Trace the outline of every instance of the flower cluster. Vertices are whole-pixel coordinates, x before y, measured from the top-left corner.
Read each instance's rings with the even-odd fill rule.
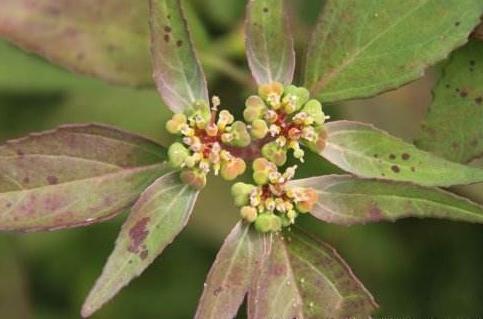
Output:
[[[212,103],[212,108],[204,101],[197,102],[185,113],[175,114],[166,124],[167,131],[182,137],[181,142],[177,142],[171,145],[168,150],[169,163],[176,168],[182,168],[181,179],[186,183],[198,189],[204,188],[206,182],[206,176],[212,169],[215,175],[220,174],[225,180],[233,180],[245,172],[246,166],[244,160],[231,154],[228,147],[247,147],[251,141],[246,125],[242,122],[236,121],[231,113],[225,110],[218,113],[219,99],[214,97]]]
[[[191,108],[182,113],[174,115],[166,124],[167,131],[181,138],[169,147],[168,156],[170,164],[181,171],[180,176],[183,182],[199,189],[205,187],[207,174],[212,171],[227,180],[234,180],[246,171],[245,160],[257,158],[253,163],[253,176],[254,184],[235,183],[232,188],[232,194],[244,220],[254,226],[259,232],[276,232],[294,223],[299,214],[310,212],[318,199],[316,191],[310,188],[292,186],[289,182],[294,176],[298,166],[288,167],[283,174],[277,169],[286,163],[289,149],[293,152],[293,156],[303,162],[304,156],[302,144],[318,151],[325,147],[326,135],[324,124],[328,117],[323,113],[321,103],[311,98],[308,89],[291,85],[284,87],[280,82],[259,86],[258,94],[247,98],[243,115],[246,123],[236,120],[228,110],[217,111],[221,101],[217,97],[213,97],[211,109],[206,101],[195,102]],[[246,154],[239,157],[233,154]]]
[[[276,165],[264,158],[258,158],[253,163],[253,178],[256,185],[241,183],[237,183],[232,186],[232,194],[235,200],[235,205],[241,208],[241,217],[246,221],[250,223],[254,223],[256,229],[261,232],[276,232],[294,223],[297,216],[301,213],[307,213],[311,211],[318,199],[317,193],[311,188],[306,188],[290,186],[288,183],[294,176],[297,166],[288,167],[283,174],[278,171]]]
[[[253,139],[267,139],[267,143],[263,146],[262,151],[263,156],[278,166],[284,165],[287,159],[287,151],[292,149],[294,157],[303,162],[304,152],[301,146],[301,142],[319,151],[325,147],[326,133],[323,124],[328,117],[323,113],[321,103],[314,99],[310,99],[310,93],[306,88],[290,85],[285,87],[280,83],[275,83],[259,86],[258,95],[250,96],[246,102],[246,107],[243,114],[245,119],[250,125],[250,133]]]

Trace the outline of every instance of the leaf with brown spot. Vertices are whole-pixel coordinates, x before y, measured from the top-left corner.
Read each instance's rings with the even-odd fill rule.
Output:
[[[344,170],[361,177],[376,178],[410,182],[426,186],[448,186],[483,182],[483,170],[449,161],[427,152],[418,149],[413,145],[405,142],[371,125],[357,122],[345,121],[334,121],[326,124],[327,136],[326,146],[320,155]]]
[[[180,182],[178,172],[171,172],[162,176],[146,189],[134,206],[131,212],[123,226],[117,239],[115,247],[94,287],[90,292],[82,308],[82,317],[89,317],[103,305],[111,299],[133,279],[141,274],[163,251],[174,239],[185,226],[189,218],[199,192]]]
[[[248,300],[248,319],[285,318],[332,318],[367,317],[378,307],[372,297],[333,248],[308,236],[297,229],[293,229],[282,234],[267,235],[266,239],[269,243],[255,280],[249,293]]]
[[[132,205],[141,192],[157,178],[168,171],[167,165],[163,164],[165,151],[163,147],[147,139],[106,126],[96,125],[73,125],[11,141],[0,147],[0,230],[28,231],[49,230],[82,226],[108,219]]]
[[[75,1],[61,0],[30,1],[26,0],[3,0],[1,4],[0,17],[0,35],[27,50],[32,51],[45,57],[51,61],[74,71],[99,77],[110,82],[132,85],[146,85],[152,83],[149,49],[149,30],[146,20],[148,13],[148,4],[143,1],[133,2],[129,0],[109,0],[100,2],[91,0]]]
[[[195,317],[197,319],[231,319],[235,317],[248,291],[262,251],[262,236],[247,225],[240,222],[235,227],[226,239],[220,250],[207,278],[202,296],[201,297]]]
[[[174,112],[178,113],[192,106],[194,101],[201,100],[208,101],[208,91],[205,76],[202,69],[193,47],[185,18],[179,0],[150,0],[150,18],[152,62],[154,71],[153,76],[158,90],[167,106]]]
[[[315,29],[308,50],[305,71],[305,87],[325,103],[370,96],[395,88],[423,76],[426,68],[446,58],[451,51],[467,42],[468,36],[480,20],[483,4],[482,0],[407,0],[403,1],[385,0],[328,0],[324,7],[323,12]]]
[[[246,46],[248,62],[253,75],[258,84],[266,84],[274,82],[280,82],[287,85],[292,83],[295,67],[295,55],[293,39],[290,28],[284,0],[250,0],[247,9],[247,17],[245,25],[246,39]]]
[[[421,148],[453,161],[465,163],[472,159],[483,155],[483,42],[472,40],[464,47],[454,52],[450,60],[444,64],[443,74],[433,91],[433,100],[422,127],[422,134],[415,143]],[[455,91],[460,88],[460,92]]]
[[[407,183],[377,180],[361,179],[347,175],[330,175],[297,180],[291,183],[298,186],[314,188],[319,196],[318,202],[311,214],[317,218],[326,222],[346,225],[385,221],[394,221],[401,218],[413,217],[424,218],[435,218],[476,223],[483,223],[483,207],[464,198],[437,188],[428,188]]]

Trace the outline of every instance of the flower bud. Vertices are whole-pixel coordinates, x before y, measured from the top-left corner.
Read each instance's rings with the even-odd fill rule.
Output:
[[[265,121],[260,119],[255,119],[257,120],[253,121],[250,133],[253,138],[256,139],[262,139],[267,135],[268,131],[268,127]]]
[[[260,232],[264,233],[271,232],[276,232],[281,230],[282,226],[282,222],[281,218],[273,214],[267,213],[263,213],[258,215],[255,221],[255,229]]]
[[[249,206],[245,206],[241,208],[240,213],[241,217],[248,222],[251,223],[255,222],[256,219],[258,214],[256,208]]]
[[[246,165],[244,161],[240,158],[233,158],[231,161],[223,163],[221,167],[221,171],[220,172],[223,179],[230,181],[236,179],[236,178],[244,173],[246,169]]]
[[[283,100],[285,111],[290,114],[291,113],[301,109],[304,104],[309,100],[310,96],[310,92],[305,88],[301,87],[297,87],[293,85],[290,85],[285,88]]]
[[[311,117],[316,125],[322,125],[325,121],[325,115],[322,110],[322,106],[320,102],[314,99],[312,99],[305,104],[302,110],[304,112]]]
[[[184,169],[180,174],[180,178],[182,182],[198,190],[201,190],[206,184],[206,175],[200,171],[198,170],[188,169]]]
[[[287,157],[287,151],[284,149],[279,147],[277,143],[275,142],[271,142],[266,144],[265,144],[262,149],[262,155],[267,159],[273,163],[278,166],[282,166],[286,163]]]
[[[233,185],[231,189],[231,193],[234,198],[235,205],[238,207],[241,207],[249,204],[250,195],[252,191],[256,188],[256,186],[249,184],[238,182]]]
[[[173,143],[168,149],[168,159],[169,163],[172,167],[177,168],[181,167],[190,154],[189,150],[182,144],[177,142],[178,143]]]
[[[231,145],[237,147],[244,147],[248,146],[251,142],[250,134],[248,132],[246,124],[240,121],[237,121],[233,123],[231,133],[233,137],[233,139],[228,143]]]

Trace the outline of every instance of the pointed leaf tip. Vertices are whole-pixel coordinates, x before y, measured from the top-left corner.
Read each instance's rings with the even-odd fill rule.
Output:
[[[483,170],[449,161],[427,152],[418,149],[413,145],[405,142],[371,125],[352,121],[335,121],[326,124],[327,134],[326,148],[321,151],[320,155],[347,172],[363,177],[410,182],[425,186],[448,186],[483,182]]]
[[[377,180],[363,179],[347,175],[329,175],[298,180],[291,182],[295,185],[312,188],[316,190],[319,196],[318,203],[310,214],[326,222],[345,225],[361,224],[384,221],[393,221],[403,218],[411,217],[426,218],[436,218],[477,223],[483,223],[483,207],[464,198],[440,189],[419,186],[409,183]]]
[[[82,308],[82,316],[90,316],[112,298],[133,279],[141,274],[163,251],[174,239],[185,226],[190,216],[199,192],[180,182],[178,172],[169,172],[155,181],[152,185],[147,188],[136,203],[121,230],[116,242],[115,247],[94,287],[90,292]]]

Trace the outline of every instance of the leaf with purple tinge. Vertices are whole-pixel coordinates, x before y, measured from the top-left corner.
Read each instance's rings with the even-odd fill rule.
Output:
[[[30,1],[26,0],[2,0],[0,14],[0,35],[25,49],[39,54],[54,62],[74,71],[99,77],[110,82],[132,85],[148,85],[152,83],[149,50],[149,29],[145,19],[148,14],[148,4],[142,0],[134,3],[130,0],[85,0],[81,1],[59,0]]]
[[[483,169],[467,166],[449,161],[427,152],[418,149],[413,145],[405,142],[371,125],[357,122],[345,121],[334,121],[326,124],[327,135],[326,147],[319,155],[346,171],[361,177],[386,179],[390,180],[411,182],[425,186],[448,186],[483,182]]]
[[[252,281],[263,247],[262,243],[263,237],[249,226],[240,222],[235,227],[228,236],[219,252],[206,281],[203,293],[200,300],[195,318],[200,319],[231,319],[235,317],[239,308],[243,301]]]
[[[194,51],[187,24],[179,0],[150,0],[150,18],[152,62],[154,71],[153,76],[157,87],[164,101],[173,112],[178,113],[193,105],[193,102],[200,100],[208,101],[209,97],[207,88],[206,79],[197,57]]]
[[[267,239],[271,242],[257,272],[257,277],[253,284],[248,297],[248,319],[285,318],[330,318],[367,317],[378,307],[371,295],[354,275],[350,269],[333,248],[308,236],[297,229],[293,229],[281,234],[267,235]]]
[[[250,68],[254,77],[258,84],[266,84],[274,82],[280,82],[284,84],[288,84],[292,83],[295,67],[295,55],[293,39],[289,25],[288,16],[284,8],[285,4],[285,0],[250,0],[247,9],[247,19],[245,24],[247,56]]]
[[[177,172],[170,172],[156,180],[152,185],[147,188],[133,207],[132,211],[123,226],[117,239],[115,247],[105,266],[101,275],[84,303],[82,310],[82,317],[89,317],[116,294],[133,279],[141,274],[162,252],[174,239],[185,226],[190,216],[199,192],[181,182]]]
[[[477,223],[483,223],[483,207],[467,199],[437,188],[430,188],[419,186],[409,183],[363,179],[347,175],[329,175],[292,181],[293,185],[312,188],[317,191],[319,198],[318,203],[310,214],[326,222],[347,225],[384,221],[394,221],[401,218],[411,217],[426,218],[436,218]]]
[[[25,138],[10,141],[0,147],[0,230],[32,231],[60,229],[86,225],[111,218],[132,205],[142,191],[160,176],[170,170],[164,163],[165,151],[163,147],[147,139],[109,127],[91,124],[64,126],[56,130],[31,135]]]
[[[332,102],[370,96],[395,88],[423,76],[426,68],[446,58],[449,53],[466,42],[470,33],[479,22],[483,9],[483,2],[479,0],[407,0],[403,1],[385,0],[327,0],[318,23],[314,30],[308,51],[305,67],[305,86],[316,96],[324,102]]]

